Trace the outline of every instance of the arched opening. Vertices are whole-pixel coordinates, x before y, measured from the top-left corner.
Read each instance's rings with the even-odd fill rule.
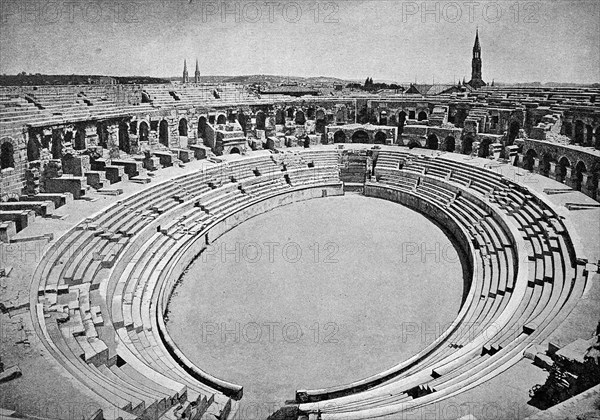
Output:
[[[445,151],[449,152],[453,152],[455,151],[456,143],[455,138],[452,136],[447,136],[445,140]]]
[[[30,134],[29,139],[27,145],[27,158],[29,162],[35,161],[40,159],[40,153],[41,145],[36,135]]]
[[[556,180],[560,182],[564,182],[567,174],[566,172],[567,168],[571,167],[570,161],[565,157],[563,156],[558,162],[558,163],[556,167]]]
[[[344,109],[341,108],[337,110],[335,116],[335,122],[338,124],[343,124],[345,121],[345,116]]]
[[[551,154],[547,153],[542,156],[542,159],[540,163],[540,173],[545,176],[548,176],[551,168],[551,162],[555,162],[554,158]]]
[[[586,147],[592,147],[594,144],[593,138],[594,134],[593,133],[593,129],[591,125],[586,125],[586,129],[585,144]]]
[[[120,122],[118,129],[118,135],[119,149],[128,154],[131,154],[131,149],[128,128],[128,124],[125,122]]]
[[[582,186],[583,176],[587,171],[587,169],[583,161],[579,161],[575,167],[575,171],[573,175],[574,186],[577,191],[581,191]]]
[[[265,128],[266,116],[264,112],[262,111],[258,111],[256,114],[256,129],[260,130],[264,130]]]
[[[468,136],[463,139],[462,144],[462,153],[465,154],[471,154],[473,150],[473,144],[474,140],[472,137]]]
[[[98,138],[98,143],[101,147],[106,148],[108,147],[108,139],[109,135],[106,122],[99,122],[97,125],[96,130]],[[74,148],[77,150],[81,150],[86,148],[85,139],[86,136],[84,127],[79,127],[75,135],[75,141]]]
[[[577,144],[583,144],[584,140],[584,125],[582,121],[581,120],[577,120],[575,124],[575,128],[574,143]]]
[[[184,118],[183,118],[179,120],[178,128],[178,132],[180,137],[187,137],[188,135],[188,123],[186,119]]]
[[[420,111],[417,116],[417,120],[420,121],[424,121],[428,119],[427,113],[424,111]]]
[[[131,121],[129,125],[130,134],[137,134],[138,130],[138,122],[136,121]]]
[[[198,122],[198,138],[200,138],[204,139],[205,137],[205,131],[207,124],[207,118],[204,116],[200,116]]]
[[[286,112],[287,114],[287,118],[292,119],[294,118],[294,112],[295,112],[294,108],[290,107],[291,108],[287,108]]]
[[[237,115],[237,119],[238,123],[241,127],[244,134],[245,136],[247,133],[247,125],[246,127],[247,122],[247,118],[245,114],[244,114],[242,110],[239,110]]]
[[[421,145],[418,141],[414,140],[411,140],[408,144],[408,148],[411,149],[416,148],[420,148],[421,146]]]
[[[333,140],[334,138],[334,143],[345,143],[347,138],[345,133],[341,130],[339,130],[335,132],[334,135]]]
[[[357,130],[352,136],[352,143],[369,143],[369,137],[367,133],[365,131],[361,130]]]
[[[51,136],[51,152],[53,159],[61,159],[63,154],[63,134],[62,130],[58,129],[53,129]],[[84,142],[84,149],[85,147],[85,140]],[[86,132],[83,130],[84,134]]]
[[[401,136],[403,132],[403,128],[404,128],[407,117],[407,116],[406,112],[402,111],[398,114],[398,135]]]
[[[298,125],[304,125],[306,122],[306,118],[304,112],[300,110],[298,110],[295,115],[295,123]]]
[[[325,133],[326,121],[326,117],[325,110],[321,108],[319,108],[316,112],[316,119],[315,128],[317,133]]]
[[[215,115],[209,115],[208,118],[208,122],[212,125],[214,125],[216,120],[216,119]]]
[[[374,139],[374,143],[377,144],[386,144],[387,136],[384,132],[380,131],[378,131],[375,135]]]
[[[518,136],[520,129],[520,124],[516,121],[512,121],[509,126],[509,128],[507,146],[513,145],[515,140]]]
[[[220,114],[217,116],[216,123],[218,125],[224,125],[227,123],[226,116],[224,114]]]
[[[148,124],[144,121],[142,121],[139,125],[139,141],[142,142],[148,142],[149,140],[149,128]]]
[[[240,154],[240,150],[236,147],[234,147],[230,150],[230,154]]]
[[[523,165],[524,170],[533,171],[535,163],[535,158],[537,158],[537,154],[535,150],[533,149],[529,149],[524,156]]]
[[[310,120],[314,120],[315,118],[315,108],[313,107],[309,107],[307,110],[307,118]]]
[[[437,150],[439,145],[439,141],[438,136],[432,133],[427,137],[426,144],[426,148],[432,150]]]
[[[562,134],[570,138],[572,138],[573,134],[573,126],[571,122],[565,121],[562,126],[561,130],[561,134]]]
[[[72,147],[74,147],[73,142],[74,135],[72,130],[67,130],[64,134],[63,141],[66,143],[71,143]]]
[[[382,111],[379,117],[379,125],[382,125],[387,126],[388,124],[388,120],[387,113],[386,111]]]
[[[73,147],[76,150],[82,150],[86,149],[86,133],[84,127],[78,127],[75,135]],[[102,148],[107,148],[108,138],[109,134],[105,123],[100,123],[97,127],[98,143]]]
[[[14,168],[15,165],[14,160],[14,148],[13,144],[9,141],[4,141],[0,146],[0,169]]]
[[[487,158],[490,154],[490,146],[491,142],[489,139],[485,139],[481,141],[478,151],[478,157]]]
[[[161,120],[159,124],[159,140],[160,144],[165,145],[163,146],[169,147],[169,131],[168,122],[165,120]]]
[[[285,117],[285,113],[283,109],[278,109],[276,112],[275,118],[276,120],[276,125],[285,125],[286,118]]]

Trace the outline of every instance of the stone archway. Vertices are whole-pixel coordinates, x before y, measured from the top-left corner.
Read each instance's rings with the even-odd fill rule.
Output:
[[[490,154],[490,148],[491,140],[487,139],[483,139],[480,144],[478,151],[478,157],[487,158]]]
[[[241,154],[240,150],[236,147],[234,147],[230,150],[230,154]]]
[[[549,153],[547,153],[542,156],[540,163],[539,173],[545,176],[549,176],[550,171],[551,167],[551,162],[556,162],[556,159]]]
[[[362,130],[357,130],[352,136],[352,143],[370,143],[368,133]]]
[[[576,165],[574,171],[572,175],[572,178],[575,190],[580,191],[581,191],[582,187],[583,175],[587,173],[587,169],[585,164],[583,161],[579,161]]]
[[[266,116],[264,112],[265,111],[258,111],[256,114],[256,129],[261,130],[265,130],[266,124]]]
[[[535,164],[535,158],[537,158],[537,152],[533,149],[529,149],[524,156],[523,165],[523,169],[525,169],[529,171],[533,171]]]
[[[304,112],[300,110],[298,110],[295,114],[295,123],[298,125],[304,125],[306,122],[306,118]]]
[[[345,143],[347,139],[346,134],[341,130],[339,130],[335,132],[333,137],[334,141],[334,143]]]
[[[163,146],[169,147],[169,129],[168,122],[165,120],[161,120],[159,124],[159,140],[160,144],[165,145]]]
[[[555,177],[557,181],[561,182],[565,182],[567,173],[567,168],[570,168],[571,166],[569,159],[564,156],[559,159],[557,166],[556,164],[556,172]]]
[[[445,140],[445,151],[450,152],[454,152],[456,147],[456,142],[454,137],[452,136],[447,136]]]
[[[224,125],[227,123],[227,119],[225,114],[220,114],[217,116],[216,123],[218,125]]]
[[[417,116],[417,120],[419,121],[423,121],[428,120],[428,117],[426,112],[424,111],[420,111]]]
[[[182,117],[179,121],[178,128],[178,135],[181,137],[187,137],[188,135],[188,124],[187,119],[183,118]]]
[[[73,147],[76,150],[82,150],[86,149],[86,133],[84,127],[78,127],[75,133]],[[98,143],[102,148],[107,148],[108,144],[108,138],[109,134],[105,123],[99,123],[97,127]]]
[[[583,145],[584,143],[584,125],[582,121],[578,119],[575,123],[575,130],[573,142],[576,144]]]
[[[203,139],[207,136],[206,135],[205,131],[207,126],[207,118],[204,116],[200,116],[198,120],[198,137]]]
[[[509,126],[508,135],[508,140],[506,146],[510,146],[514,144],[515,139],[518,137],[520,129],[520,125],[518,121],[512,121]]]
[[[118,137],[119,149],[128,154],[132,153],[131,152],[131,147],[129,135],[128,124],[125,122],[120,122],[118,128]]]
[[[426,148],[432,150],[438,150],[439,145],[439,141],[438,136],[432,133],[427,137],[426,144]]]
[[[30,134],[27,144],[27,158],[29,162],[35,161],[40,159],[40,151],[42,147],[38,139],[37,135]]]
[[[278,109],[276,112],[275,118],[276,122],[275,120],[276,125],[285,125],[286,118],[285,115],[285,111],[282,109]]]
[[[139,141],[142,142],[148,142],[149,140],[149,127],[147,123],[148,122],[142,121],[139,125]]]
[[[15,168],[14,149],[13,143],[9,139],[1,140],[0,147],[0,170],[11,168]]]
[[[474,140],[471,136],[468,136],[463,139],[462,144],[462,153],[465,154],[471,154],[473,150],[473,146]]]
[[[377,144],[386,144],[387,142],[387,134],[382,131],[378,131],[375,135],[374,139],[374,143]]]

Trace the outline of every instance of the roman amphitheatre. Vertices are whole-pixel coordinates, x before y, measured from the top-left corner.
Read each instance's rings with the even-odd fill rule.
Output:
[[[600,237],[600,89],[596,87],[493,85],[482,80],[479,34],[473,47],[472,80],[445,86],[416,84],[377,91],[333,86],[325,96],[319,87],[280,85],[258,89],[245,83],[203,83],[196,62],[196,74],[171,83],[118,83],[105,77],[97,83],[4,86],[0,88],[0,267],[2,347],[0,365],[0,417],[42,419],[295,419],[518,419],[589,418],[599,412]]]

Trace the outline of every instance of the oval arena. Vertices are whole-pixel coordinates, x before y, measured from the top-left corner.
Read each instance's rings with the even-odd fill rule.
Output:
[[[397,97],[257,97],[240,85],[211,86],[191,83],[173,87],[164,85],[27,87],[2,88],[1,153],[1,222],[4,348],[0,406],[7,417],[114,419],[274,419],[463,418],[538,418],[562,407],[541,407],[529,391],[546,382],[551,367],[576,351],[575,343],[592,340],[598,320],[599,192],[600,151],[597,89],[484,87],[475,93]],[[226,340],[204,340],[202,334],[218,335],[222,324],[298,323],[304,329],[370,313],[380,315],[376,322],[337,322],[350,343],[342,352],[315,346],[308,349],[292,341],[263,343],[273,359],[251,361],[261,352],[251,343],[233,349]],[[327,258],[328,242],[348,251],[368,243],[366,252],[336,254],[345,267],[309,267],[310,263],[296,260],[298,246],[305,254],[314,242],[323,247],[319,258]],[[266,263],[252,271],[248,242],[265,243],[294,244],[294,253],[287,247],[280,264]],[[453,251],[461,259],[444,267],[441,249]],[[281,275],[287,280],[304,279],[275,293]],[[251,374],[254,362],[262,372],[275,383]],[[269,312],[255,309],[270,298]],[[376,347],[377,327],[386,340]],[[329,289],[318,279],[329,275]],[[403,258],[414,258],[412,266],[403,264]],[[236,256],[236,242],[245,253]]]

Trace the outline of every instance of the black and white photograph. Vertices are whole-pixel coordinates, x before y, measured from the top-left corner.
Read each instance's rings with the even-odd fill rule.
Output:
[[[600,420],[600,1],[585,0],[0,0],[0,420]]]

